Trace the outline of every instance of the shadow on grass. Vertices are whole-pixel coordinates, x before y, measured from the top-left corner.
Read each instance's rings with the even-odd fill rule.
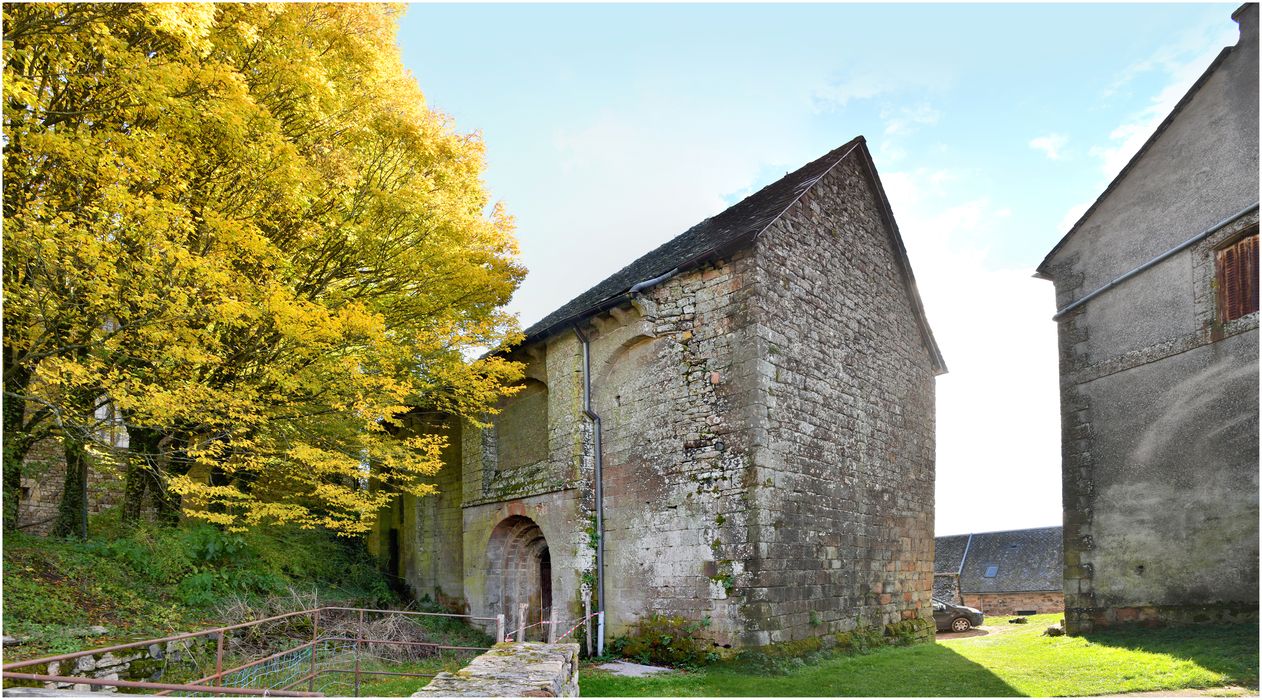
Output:
[[[721,664],[702,671],[645,678],[632,678],[590,673],[579,680],[583,696],[874,696],[878,697],[901,696],[920,697],[943,696],[1016,696],[1021,694],[984,667],[939,644],[922,644],[909,647],[885,648],[857,656],[833,656],[800,666],[782,675],[764,675],[736,665]]]
[[[1259,654],[1258,623],[1242,623],[1223,625],[1183,626],[1152,628],[1135,626],[1106,629],[1081,636],[1095,644],[1161,654],[1189,660],[1208,670],[1228,676],[1234,681],[1251,688],[1258,688]]]
[[[985,627],[983,628],[973,628],[965,632],[946,632],[940,631],[936,633],[936,639],[942,640],[967,638],[991,635],[996,631],[993,628]]]

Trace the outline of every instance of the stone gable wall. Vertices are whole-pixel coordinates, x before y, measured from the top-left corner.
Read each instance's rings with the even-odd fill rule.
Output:
[[[904,286],[892,241],[858,157],[843,161],[773,225],[757,243],[759,341],[765,361],[758,364],[765,389],[765,439],[755,454],[759,521],[751,524],[751,539],[757,543],[748,576],[737,582],[747,588],[746,607],[753,631],[748,642],[764,644],[883,625],[905,619],[930,619],[933,570],[934,438],[934,370]]]

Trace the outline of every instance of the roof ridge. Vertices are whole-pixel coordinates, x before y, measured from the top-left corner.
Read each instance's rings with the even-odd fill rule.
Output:
[[[1036,530],[1063,529],[1063,524],[1059,525],[1053,525],[1003,530],[970,532],[948,535],[935,535],[935,539],[950,537],[961,537],[977,535],[1000,534],[1032,531]]]
[[[721,212],[707,218],[641,256],[527,328],[522,345],[545,338],[560,329],[625,302],[646,281],[656,285],[673,275],[747,247],[798,203],[801,198],[845,160],[857,152],[861,160],[861,167],[879,207],[902,280],[935,374],[946,373],[946,366],[928,323],[904,243],[864,137],[859,135],[754,192]]]
[[[716,221],[731,219],[757,212],[749,212],[763,199],[777,199],[778,190],[796,182],[791,191],[790,207],[826,173],[853,151],[855,146],[866,140],[860,135],[769,183],[723,210],[701,221],[636,258],[589,289],[573,298],[526,329],[523,344],[547,335],[554,329],[601,310],[612,300],[619,300],[637,283],[654,278],[673,268],[682,268],[740,243],[750,232],[707,231],[707,227],[715,227]],[[694,246],[696,250],[681,253],[687,256],[685,260],[664,261],[654,265],[655,258],[662,258],[676,249],[687,247],[690,238],[702,239],[714,238],[713,245]],[[770,219],[760,220],[753,236],[757,236],[787,211],[789,207],[779,207]],[[800,177],[825,165],[829,165],[820,175],[804,179]]]

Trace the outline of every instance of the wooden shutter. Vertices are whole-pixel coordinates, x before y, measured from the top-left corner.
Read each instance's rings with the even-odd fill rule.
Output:
[[[1219,317],[1221,322],[1227,322],[1259,310],[1258,251],[1259,236],[1256,231],[1234,243],[1217,251],[1217,276]]]

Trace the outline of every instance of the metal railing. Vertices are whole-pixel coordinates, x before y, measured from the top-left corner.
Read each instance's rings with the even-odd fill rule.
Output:
[[[315,683],[323,674],[352,674],[354,694],[358,696],[363,676],[394,676],[431,677],[435,674],[363,669],[363,651],[390,645],[436,653],[486,651],[487,647],[448,645],[432,642],[368,637],[364,635],[366,615],[449,618],[478,623],[495,622],[495,641],[505,641],[505,620],[503,614],[492,617],[412,611],[323,606],[210,629],[4,664],[0,669],[2,679],[63,685],[86,685],[156,691],[158,695],[172,694],[302,697],[322,696]],[[187,683],[168,683],[65,675],[58,673],[32,673],[16,670],[45,665],[46,672],[68,661],[160,645],[159,649],[169,649],[171,643],[213,638],[215,642],[214,672]],[[310,620],[310,639],[304,642],[224,670],[229,634],[255,633],[266,624]],[[337,633],[348,623],[330,624],[329,618],[355,617],[354,636]],[[326,634],[321,634],[321,615],[326,617]],[[282,639],[294,640],[293,632],[277,635]],[[306,690],[294,689],[306,683]]]

